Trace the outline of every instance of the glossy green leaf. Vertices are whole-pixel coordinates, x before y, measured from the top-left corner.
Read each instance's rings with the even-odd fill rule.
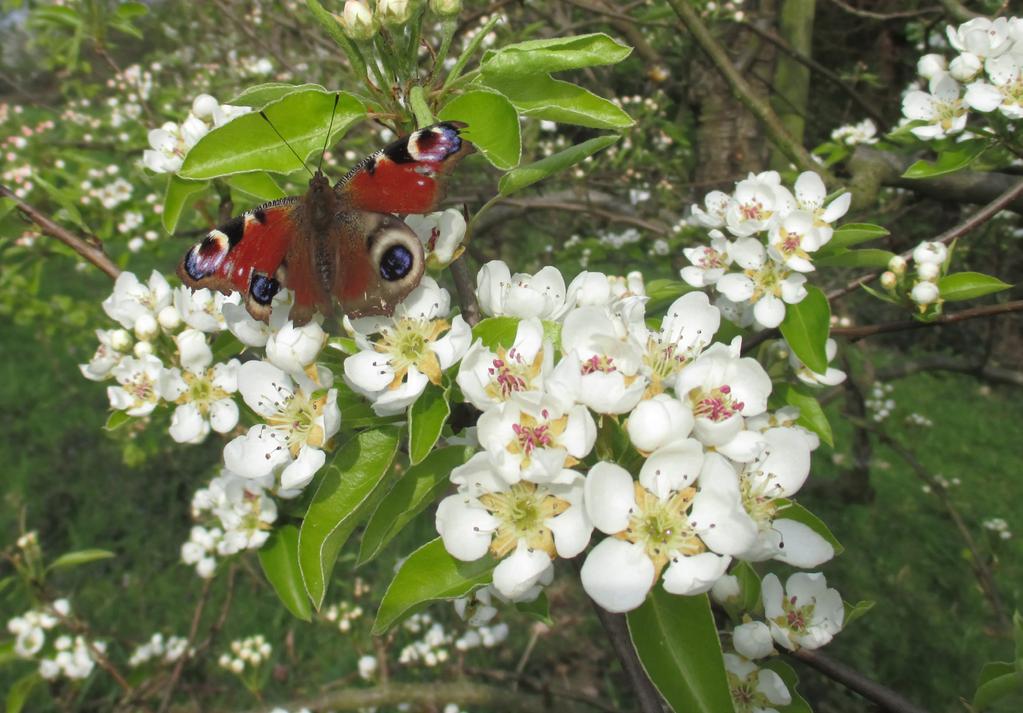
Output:
[[[786,315],[780,326],[780,330],[790,348],[803,363],[816,373],[826,373],[828,362],[825,347],[830,328],[830,308],[826,295],[818,288],[812,285],[807,287],[808,294],[799,304],[786,304]]]
[[[370,518],[364,530],[357,564],[361,565],[375,558],[392,539],[410,522],[450,487],[450,474],[453,469],[463,464],[473,450],[462,446],[450,446],[433,451],[420,463],[409,468],[381,501]]]
[[[909,167],[903,174],[903,178],[918,179],[931,178],[961,170],[966,168],[984,152],[992,143],[986,138],[977,138],[956,143],[950,148],[941,151],[935,161],[918,160]]]
[[[539,74],[530,78],[514,79],[502,77],[485,77],[484,83],[508,98],[520,114],[536,119],[600,129],[621,129],[631,127],[635,122],[621,107],[605,98],[600,97],[579,85],[556,79],[544,74]]]
[[[707,595],[679,596],[667,593],[658,583],[652,588],[643,605],[628,614],[628,625],[632,639],[641,662],[651,680],[675,713],[726,713],[734,710],[725,671],[719,638]]]
[[[854,605],[844,601],[844,617],[842,626],[843,630],[848,628],[851,624],[868,613],[875,606],[876,602],[869,600],[861,600]]]
[[[797,423],[818,435],[822,441],[834,448],[833,432],[826,415],[818,400],[810,391],[809,387],[781,383],[775,385],[775,393],[787,404],[799,408],[800,414]]]
[[[206,179],[233,174],[260,171],[276,173],[290,173],[302,167],[293,153],[258,112],[251,112],[235,119],[209,132],[189,151],[179,172],[182,177],[192,179]],[[307,157],[322,150],[331,121],[335,94],[310,89],[291,93],[265,106],[264,113],[299,156]],[[358,98],[341,92],[328,145],[335,143],[351,125],[365,117],[365,108]]]
[[[6,713],[20,713],[23,709],[33,689],[39,684],[43,682],[43,677],[36,671],[25,675],[20,678],[13,683],[8,690],[5,701]]]
[[[761,578],[750,562],[741,561],[729,572],[736,577],[739,582],[741,590],[741,607],[744,612],[753,612],[759,607],[761,600]]]
[[[757,663],[762,667],[774,671],[784,682],[792,698],[791,702],[784,706],[775,706],[780,713],[813,713],[812,709],[805,699],[801,696],[797,689],[799,680],[795,670],[780,658],[774,657]]]
[[[252,173],[236,174],[228,177],[226,181],[231,187],[262,201],[269,201],[281,198],[287,195],[270,175],[265,172],[254,172]]]
[[[835,251],[840,248],[849,248],[853,246],[889,235],[889,231],[884,227],[872,224],[858,223],[849,223],[835,229],[831,240],[822,248],[822,252],[826,250],[830,252]]]
[[[341,447],[324,473],[303,521],[299,535],[299,563],[306,590],[317,609],[322,605],[330,575],[339,551],[365,513],[367,503],[388,470],[396,453],[399,439],[395,430],[380,428],[359,433]]]
[[[115,557],[115,553],[106,550],[98,549],[87,549],[66,553],[58,557],[49,564],[47,570],[65,569],[97,561]]]
[[[141,2],[125,2],[116,7],[115,16],[121,19],[128,19],[146,15],[149,11],[148,6]]]
[[[830,254],[812,259],[816,267],[845,267],[868,268],[886,268],[889,262],[896,255],[888,250],[868,248],[855,250],[841,249]]]
[[[137,419],[134,417],[130,416],[124,411],[112,411],[103,427],[107,431],[114,431]]]
[[[836,557],[844,551],[844,547],[838,540],[823,521],[800,504],[784,498],[779,498],[774,501],[779,507],[777,519],[789,519],[804,524],[831,544],[835,552]]]
[[[327,93],[327,89],[320,85],[311,83],[297,85],[278,82],[270,82],[249,87],[225,103],[230,105],[260,108],[271,102],[275,101],[298,91],[314,90]]]
[[[499,191],[501,195],[508,196],[550,176],[567,169],[603,149],[615,143],[620,139],[620,135],[607,135],[588,140],[533,163],[518,167],[507,173],[499,181]]]
[[[655,312],[658,307],[666,307],[677,298],[696,289],[685,283],[677,280],[663,279],[655,279],[646,284],[645,288],[648,299],[647,308],[647,313]]]
[[[979,712],[985,710],[995,703],[1014,695],[1023,701],[1023,673],[1019,672],[1013,664],[1005,662],[989,662],[982,668],[977,689],[972,702],[973,710]]]
[[[265,575],[286,608],[296,617],[304,621],[312,621],[312,606],[304,585],[299,564],[298,551],[299,530],[295,525],[287,524],[275,528],[266,542],[258,553],[261,566]]]
[[[373,635],[381,635],[401,620],[434,601],[457,599],[490,582],[496,562],[489,554],[474,562],[462,562],[452,557],[446,550],[439,537],[422,546],[406,558],[385,592],[372,628]]]
[[[518,165],[521,157],[520,125],[516,109],[507,98],[495,92],[476,90],[457,96],[440,111],[439,118],[444,121],[462,121],[468,125],[462,132],[495,168],[508,170]]]
[[[963,301],[1002,291],[1013,287],[995,277],[975,272],[961,272],[946,275],[938,280],[938,285],[942,299],[946,301]]]
[[[545,593],[541,592],[537,598],[529,602],[517,602],[514,607],[519,611],[533,619],[549,626],[553,626],[553,621],[550,615],[549,601]]]
[[[371,405],[365,397],[355,392],[346,384],[342,382],[336,382],[335,386],[338,390],[338,406],[343,416],[341,424],[341,429],[352,430],[376,427],[393,423],[397,420],[404,420],[393,416],[379,416],[373,410]]]
[[[548,73],[580,68],[614,64],[622,61],[630,55],[632,48],[620,43],[602,32],[584,35],[533,40],[508,45],[499,49],[486,51],[481,61],[481,70],[485,74],[529,79],[539,73]]]
[[[519,320],[511,317],[488,317],[477,323],[472,329],[473,340],[480,339],[485,347],[493,351],[500,347],[509,348],[513,345],[517,331]]]
[[[228,331],[223,331],[215,337],[211,345],[214,361],[217,362],[226,361],[240,354],[247,347],[235,335]]]
[[[164,209],[161,217],[164,229],[169,233],[173,233],[179,222],[188,200],[193,195],[202,191],[209,185],[209,181],[193,181],[184,179],[176,175],[172,175],[168,182],[163,203]]]
[[[411,464],[418,464],[428,456],[439,438],[451,411],[449,401],[449,390],[429,383],[426,388],[409,410],[408,430],[409,434],[409,456]]]

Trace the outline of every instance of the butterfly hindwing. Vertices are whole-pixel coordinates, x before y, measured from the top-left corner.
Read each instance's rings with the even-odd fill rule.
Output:
[[[472,144],[460,136],[460,130],[467,125],[459,122],[446,122],[425,127],[397,140],[365,159],[338,182],[336,189],[349,206],[354,209],[381,213],[420,214],[433,211],[442,199],[444,178],[452,171],[461,158],[474,150]]]

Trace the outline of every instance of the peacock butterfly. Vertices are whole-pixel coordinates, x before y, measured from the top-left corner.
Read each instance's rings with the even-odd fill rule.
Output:
[[[194,289],[207,287],[225,293],[242,292],[248,312],[256,319],[267,321],[273,298],[283,286],[294,291],[294,303],[290,315],[296,324],[306,324],[316,311],[333,317],[335,297],[344,313],[354,317],[389,314],[418,284],[424,272],[424,248],[415,233],[394,214],[431,213],[443,197],[444,180],[461,158],[475,149],[460,134],[462,122],[444,122],[425,127],[399,139],[361,161],[332,188],[328,178],[317,169],[305,194],[268,202],[215,228],[187,252],[176,271],[183,283]]]

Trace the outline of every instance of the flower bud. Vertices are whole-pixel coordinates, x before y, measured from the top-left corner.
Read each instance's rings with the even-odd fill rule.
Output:
[[[759,621],[751,621],[735,627],[733,631],[733,646],[737,652],[748,659],[758,659],[769,655],[774,649],[772,635],[767,625]]]
[[[377,659],[373,656],[369,655],[365,655],[360,657],[357,664],[359,676],[364,680],[370,680],[375,676],[377,668]]]
[[[951,61],[949,68],[949,72],[953,78],[960,82],[967,83],[973,80],[983,68],[981,60],[975,55],[968,52],[964,52]]]
[[[918,60],[917,69],[919,75],[925,79],[929,80],[935,76],[945,72],[947,67],[945,57],[938,54],[928,54],[923,56]]]
[[[197,117],[205,121],[212,121],[215,113],[219,107],[219,104],[215,98],[208,94],[203,93],[198,95],[194,100],[192,106],[192,113]]]
[[[912,300],[918,304],[925,306],[937,302],[940,296],[940,292],[938,286],[932,282],[923,281],[917,283],[913,288],[910,295]]]
[[[409,0],[377,0],[376,9],[376,15],[384,25],[392,26],[405,24],[411,16],[412,10],[412,6]]]
[[[326,342],[327,335],[317,322],[310,322],[301,327],[296,327],[290,321],[269,338],[266,344],[266,356],[273,364],[287,372],[294,373],[302,373],[307,366],[313,363]]]
[[[896,255],[890,259],[887,266],[889,271],[900,277],[906,271],[907,263],[903,257]]]
[[[638,404],[632,412],[627,423],[627,431],[634,446],[640,451],[651,452],[673,440],[684,438],[691,432],[694,422],[692,412],[676,399],[664,394],[659,394]]]
[[[919,244],[914,250],[912,254],[913,259],[918,265],[925,262],[930,263],[943,264],[947,257],[947,248],[943,243],[924,241]]]
[[[893,290],[897,284],[898,279],[897,275],[891,271],[885,271],[881,276],[880,281],[882,286],[887,290]]]
[[[148,341],[156,337],[159,332],[159,326],[155,318],[150,314],[146,313],[138,317],[135,322],[134,327],[135,336],[140,340]]]
[[[169,332],[176,330],[181,324],[181,316],[177,308],[172,305],[169,305],[161,310],[157,316],[157,321],[163,329]]]
[[[438,15],[443,16],[453,16],[458,14],[461,9],[461,0],[430,0],[429,5],[431,10]]]
[[[120,352],[127,352],[132,346],[134,341],[130,333],[123,329],[112,330],[110,334],[110,343],[113,348]]]
[[[360,0],[347,0],[341,16],[334,15],[345,34],[349,37],[356,40],[367,40],[373,37],[377,30],[377,23],[368,7]]]
[[[140,359],[150,355],[153,353],[153,347],[150,341],[140,341],[135,344],[133,350],[134,355]]]
[[[938,264],[929,262],[918,263],[917,270],[917,274],[920,280],[933,281],[939,277],[941,270],[940,266]]]
[[[720,604],[724,604],[738,599],[741,595],[741,586],[737,577],[733,575],[722,575],[714,584],[710,592],[711,598],[716,602]]]

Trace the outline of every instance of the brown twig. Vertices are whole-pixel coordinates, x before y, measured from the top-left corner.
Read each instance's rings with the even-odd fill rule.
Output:
[[[815,650],[801,649],[794,652],[787,652],[789,656],[804,663],[856,693],[881,707],[881,709],[890,713],[928,713],[927,710],[907,700],[893,690],[876,682],[853,669]]]
[[[468,267],[467,256],[465,253],[450,264],[449,268],[456,288],[462,317],[470,326],[474,326],[481,320],[481,313],[472,278]]]
[[[942,10],[936,7],[885,13],[875,12],[854,7],[850,5],[842,0],[831,0],[832,3],[850,14],[860,17],[871,19],[884,21],[911,18],[929,14],[940,14]]]
[[[58,224],[40,211],[21,200],[8,188],[0,183],[0,195],[13,200],[17,208],[27,219],[39,226],[42,232],[64,243],[111,278],[115,280],[122,271],[104,252],[97,238],[91,241],[76,235]]]
[[[885,323],[852,327],[838,327],[831,330],[832,336],[844,336],[853,341],[874,335],[912,330],[945,325],[982,317],[986,317],[1023,311],[1023,300],[1017,300],[998,304],[981,306],[942,315],[930,321],[904,320]]]
[[[209,598],[214,580],[212,578],[205,581],[193,615],[184,652],[177,660],[158,709],[158,713],[166,713],[184,668],[185,663],[189,658],[188,652],[195,642],[204,609]]]

